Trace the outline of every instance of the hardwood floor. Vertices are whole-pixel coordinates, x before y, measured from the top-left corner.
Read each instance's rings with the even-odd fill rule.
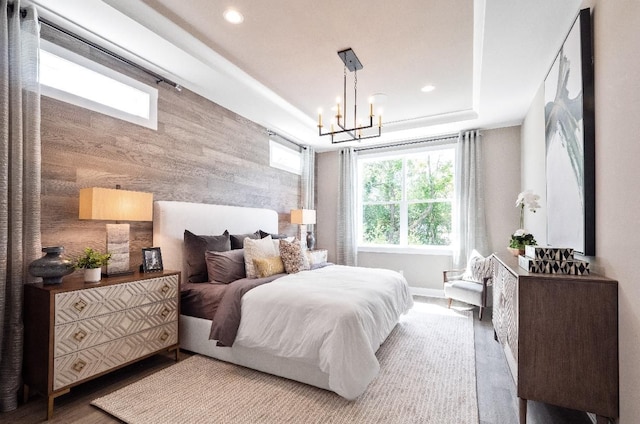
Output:
[[[477,388],[480,424],[517,424],[518,408],[515,387],[508,371],[504,357],[498,343],[494,341],[491,320],[491,310],[486,311],[482,321],[478,321],[477,308],[474,309],[474,325],[476,356]],[[101,424],[122,422],[90,405],[91,400],[123,387],[159,370],[174,364],[172,353],[152,357],[97,379],[73,388],[71,392],[56,399],[54,413],[51,423],[83,423]],[[528,413],[528,424],[592,424],[585,413],[557,407],[536,402],[529,402]],[[42,396],[36,395],[15,411],[0,414],[0,423],[30,424],[43,422],[46,414],[46,401]],[[181,359],[187,358],[189,353],[181,352]]]
[[[478,308],[474,308],[474,326],[476,357],[476,378],[480,424],[505,424],[518,422],[518,403],[515,385],[509,372],[505,357],[499,343],[494,340],[493,327],[491,323],[491,309],[485,310],[482,322],[478,318]],[[527,415],[527,424],[592,424],[586,413],[537,402],[529,401]]]

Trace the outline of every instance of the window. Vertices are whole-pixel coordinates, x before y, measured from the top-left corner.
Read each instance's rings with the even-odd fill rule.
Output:
[[[302,166],[301,155],[299,151],[287,147],[272,140],[269,140],[270,146],[270,166],[300,175],[302,174]]]
[[[455,146],[440,146],[426,150],[362,157],[358,158],[359,200],[359,246],[364,247],[423,248],[428,246],[449,247],[452,243],[452,213],[454,193],[454,180]]]
[[[158,93],[157,89],[144,84],[65,49],[42,39],[40,55],[40,81],[42,94],[63,101],[101,113],[141,125],[153,129],[157,129],[157,105]]]

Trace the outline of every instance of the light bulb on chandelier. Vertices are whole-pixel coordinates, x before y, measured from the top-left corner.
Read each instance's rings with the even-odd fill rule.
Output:
[[[373,98],[369,98],[369,106],[368,125],[364,125],[359,120],[357,114],[357,71],[363,68],[363,66],[351,48],[337,52],[344,64],[343,98],[336,97],[335,117],[331,119],[330,126],[330,131],[323,133],[322,109],[318,109],[318,130],[320,136],[330,135],[332,144],[347,142],[379,137],[381,136],[382,120],[381,114],[378,114],[378,125],[374,128],[374,119]],[[347,69],[354,74],[353,119],[353,127],[347,127],[347,95],[346,91],[347,79]],[[343,137],[347,138],[336,140],[336,136]]]

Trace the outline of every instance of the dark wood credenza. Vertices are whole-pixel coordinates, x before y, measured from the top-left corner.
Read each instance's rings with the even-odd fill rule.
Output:
[[[493,322],[496,339],[502,344],[509,368],[516,384],[520,407],[520,424],[526,424],[527,400],[538,401],[573,409],[591,412],[597,416],[598,423],[605,423],[619,415],[618,316],[618,290],[617,281],[593,274],[584,276],[530,273],[519,267],[515,256],[493,255]]]

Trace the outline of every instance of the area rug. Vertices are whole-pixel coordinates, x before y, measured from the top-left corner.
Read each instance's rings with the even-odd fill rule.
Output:
[[[199,355],[195,355],[108,395],[94,400],[93,405],[130,424],[219,423],[250,424],[257,423],[332,423],[336,424],[371,423],[435,423],[478,424],[475,370],[473,320],[470,312],[450,310],[436,303],[416,301],[414,308],[404,316],[376,354],[382,367],[379,375],[356,401],[348,401],[334,393],[293,381],[237,366]]]

